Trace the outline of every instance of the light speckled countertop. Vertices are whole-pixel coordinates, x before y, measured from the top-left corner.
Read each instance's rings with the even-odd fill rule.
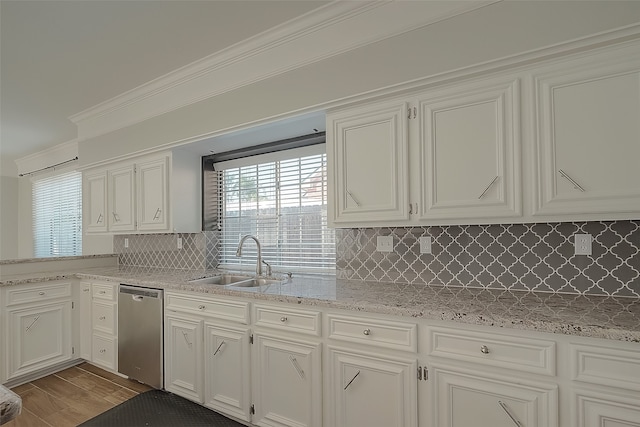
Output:
[[[122,267],[85,269],[77,273],[79,278],[102,280],[172,290],[178,290],[299,304],[309,306],[328,307],[370,313],[378,313],[436,320],[444,320],[462,323],[502,327],[636,342],[640,342],[640,299],[497,290],[337,280],[332,276],[298,275],[282,283],[255,288],[235,288],[216,285],[195,285],[187,283],[188,280],[219,274],[219,271],[200,271]],[[31,277],[0,281],[0,286],[5,286],[38,281],[64,279],[75,275],[59,273],[36,279]]]

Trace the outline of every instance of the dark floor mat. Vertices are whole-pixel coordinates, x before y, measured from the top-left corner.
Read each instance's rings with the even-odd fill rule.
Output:
[[[81,424],[81,427],[170,427],[178,426],[193,427],[201,426],[214,427],[245,427],[236,422],[202,406],[170,393],[159,390],[152,390],[140,394],[125,402]]]

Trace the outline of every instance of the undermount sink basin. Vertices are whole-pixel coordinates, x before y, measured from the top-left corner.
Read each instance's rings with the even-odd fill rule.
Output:
[[[230,284],[229,287],[257,287],[274,284],[281,283],[284,281],[276,279],[256,278],[252,278],[250,279]]]
[[[242,275],[223,274],[219,276],[215,276],[192,280],[187,282],[191,284],[202,285],[208,284],[225,286],[252,279],[252,276]]]

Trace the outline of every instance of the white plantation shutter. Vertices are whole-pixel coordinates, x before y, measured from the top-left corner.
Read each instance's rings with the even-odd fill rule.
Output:
[[[326,154],[299,154],[311,151],[321,151],[317,149],[290,150],[277,153],[280,159],[242,166],[232,167],[233,162],[225,162],[224,169],[218,173],[220,193],[219,202],[219,215],[221,234],[221,264],[232,267],[255,268],[256,258],[256,244],[251,240],[246,240],[241,257],[236,257],[236,249],[241,236],[246,234],[255,235],[261,242],[263,259],[271,264],[273,268],[288,271],[335,271],[335,231],[327,227],[327,185]],[[253,161],[268,159],[268,156],[255,156]],[[239,162],[246,164],[252,160],[243,159]]]
[[[35,257],[70,256],[82,254],[82,182],[81,172],[72,172],[36,180],[33,183],[32,199],[33,203],[33,228]]]

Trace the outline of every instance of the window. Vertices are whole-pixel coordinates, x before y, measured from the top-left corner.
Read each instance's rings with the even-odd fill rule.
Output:
[[[48,257],[82,255],[82,191],[81,187],[82,181],[80,172],[71,172],[33,181],[33,228],[35,257]]]
[[[255,243],[251,240],[245,241],[242,258],[236,256],[237,245],[242,235],[248,234],[256,236],[261,243],[263,259],[282,271],[335,271],[335,231],[327,227],[327,183],[326,156],[324,144],[272,153],[270,159],[275,154],[276,159],[267,161],[254,160],[269,158],[269,155],[251,157],[216,165],[219,194],[217,200],[218,210],[218,227],[221,232],[220,263],[226,266],[255,268],[257,251]]]

